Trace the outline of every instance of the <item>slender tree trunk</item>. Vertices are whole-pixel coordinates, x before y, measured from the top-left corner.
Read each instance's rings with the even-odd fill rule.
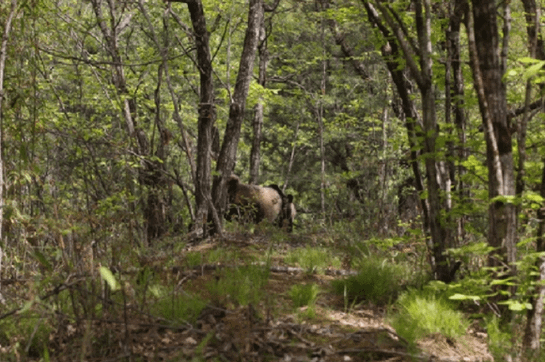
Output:
[[[447,210],[445,193],[451,190],[440,189],[444,176],[439,171],[439,162],[437,158],[436,139],[438,135],[438,129],[435,106],[435,94],[433,84],[431,52],[432,54],[431,37],[431,5],[428,0],[418,0],[416,4],[416,20],[420,50],[421,50],[420,59],[421,80],[418,84],[421,94],[424,131],[426,135],[424,142],[424,153],[427,177],[431,240],[433,244],[432,249],[436,265],[436,279],[449,282],[451,278],[448,262],[444,253],[446,249],[452,246],[451,236],[448,227],[448,221],[442,219],[442,211]]]
[[[263,102],[260,98],[254,108],[253,129],[253,138],[250,156],[250,171],[249,184],[257,184],[259,179],[260,155],[260,150],[262,135],[262,130],[264,114],[264,106]],[[265,88],[266,82],[266,74],[269,58],[269,53],[267,47],[267,37],[264,17],[262,17],[259,32],[259,39],[260,43],[258,47],[259,59],[259,67],[258,84]]]
[[[151,161],[148,157],[152,154],[149,138],[144,130],[139,124],[138,119],[137,102],[135,96],[130,93],[125,74],[124,63],[118,44],[120,34],[118,24],[119,16],[116,12],[117,6],[114,0],[91,0],[91,4],[104,40],[104,45],[112,61],[110,67],[112,74],[112,82],[116,90],[118,99],[129,137],[133,143],[134,153],[138,156],[142,167],[138,168],[139,176],[139,182],[147,193],[147,197],[143,198],[144,209],[143,213],[145,221],[146,231],[145,235],[148,242],[161,236],[166,230],[166,219],[165,198],[162,191],[165,187],[164,170],[164,162]],[[159,151],[165,146],[167,133],[160,132],[159,136],[160,140]],[[159,122],[156,121],[156,125],[160,131],[164,131],[159,117]],[[165,154],[160,152],[155,155],[164,161]],[[156,95],[156,102],[161,101]],[[105,9],[107,14],[103,14]]]
[[[200,76],[200,90],[198,126],[197,147],[197,168],[195,184],[196,210],[196,227],[202,227],[203,231],[203,237],[207,237],[209,233],[209,229],[207,223],[209,213],[216,214],[212,204],[211,189],[210,190],[211,178],[211,152],[212,146],[213,128],[216,118],[216,110],[214,102],[213,69],[211,61],[211,56],[209,44],[209,35],[206,24],[206,19],[202,3],[200,0],[181,1],[187,3],[195,35],[197,56],[197,60]],[[213,218],[215,223],[219,222],[217,216]],[[215,225],[216,229],[221,229],[221,225]]]
[[[147,22],[150,35],[154,42],[162,59],[162,65],[159,69],[158,79],[161,79],[163,72],[165,76],[167,85],[174,107],[173,114],[173,118],[177,123],[181,133],[182,147],[185,151],[190,168],[191,175],[194,186],[197,182],[196,172],[193,157],[189,143],[186,130],[179,112],[180,107],[171,82],[168,59],[168,35],[165,38],[165,44],[162,45],[155,31],[143,0],[139,0],[139,7]],[[170,132],[163,126],[163,122],[159,116],[160,112],[156,112],[156,123],[159,129],[160,139],[161,143],[158,147],[157,154],[160,159],[166,159],[166,153],[164,149],[169,142]],[[179,178],[178,172],[176,174],[178,179],[177,181],[181,188],[187,204],[192,224],[195,224],[195,215],[191,204],[187,195],[186,189]],[[172,12],[169,5],[169,12],[164,12],[163,21],[165,32],[168,34],[168,17]],[[156,98],[160,98],[160,81],[156,90]],[[155,108],[159,111],[159,103]]]
[[[10,35],[12,23],[17,11],[17,0],[11,0],[10,10],[4,24],[4,31],[2,35],[0,46],[0,272],[2,271],[3,251],[1,245],[3,245],[3,236],[2,232],[4,203],[4,196],[3,192],[4,186],[4,169],[3,156],[1,150],[2,150],[3,132],[3,112],[4,90],[4,79],[7,55],[7,45]],[[1,282],[0,285],[0,303],[3,304],[5,303],[4,299],[1,293]]]
[[[300,124],[299,120],[296,125],[294,134],[293,138],[292,149],[291,148],[290,156],[287,168],[285,175],[285,179],[282,187],[282,191],[285,191],[289,182],[290,177],[294,162],[297,143],[298,133],[300,125]]]
[[[240,134],[241,126],[244,119],[245,106],[251,80],[256,52],[259,40],[260,26],[264,13],[264,9],[262,0],[250,0],[249,6],[248,23],[245,36],[244,44],[232,101],[229,111],[229,118],[227,123],[222,146],[218,159],[216,170],[219,173],[214,178],[212,193],[215,206],[222,216],[225,207],[227,199],[225,184],[233,169],[235,161]],[[215,225],[215,232],[221,233],[221,225]]]
[[[413,100],[413,88],[411,83],[408,79],[407,70],[401,67],[398,60],[402,58],[401,50],[395,41],[389,41],[386,45],[382,46],[381,52],[396,88],[398,95],[401,101],[402,114],[398,115],[404,119],[410,151],[409,155],[411,168],[415,179],[415,189],[420,196],[424,191],[424,183],[422,173],[418,163],[418,159],[420,155],[418,139],[423,137],[423,134],[417,130],[422,128],[422,122]],[[391,33],[380,20],[378,13],[370,3],[364,1],[364,5],[371,23],[377,26],[385,39],[390,39],[392,35]],[[423,217],[423,224],[425,232],[429,233],[429,217],[428,204],[426,199],[420,197],[420,205]]]
[[[321,25],[321,32],[320,36],[322,45],[322,56],[320,88],[320,92],[316,99],[316,111],[318,126],[318,130],[320,153],[321,172],[320,193],[321,214],[325,217],[325,194],[326,184],[325,175],[326,177],[325,168],[325,157],[324,134],[324,122],[323,118],[324,112],[324,106],[323,108],[324,101],[323,97],[326,95],[327,79],[327,63],[325,37],[325,33],[326,21],[322,14]],[[323,1],[320,5],[324,11],[327,6]]]
[[[451,266],[448,259],[444,253],[446,249],[452,245],[452,237],[448,229],[448,220],[442,220],[442,214],[446,207],[445,190],[441,189],[443,175],[440,173],[441,165],[437,155],[436,140],[438,133],[435,105],[435,93],[433,83],[431,48],[431,5],[429,0],[416,0],[415,5],[415,20],[418,37],[419,52],[416,57],[411,46],[396,17],[391,16],[393,11],[380,2],[376,3],[381,12],[384,23],[388,25],[389,29],[385,27],[372,5],[363,0],[371,19],[379,28],[387,40],[392,33],[400,48],[390,43],[390,47],[395,47],[399,56],[404,58],[407,67],[419,88],[422,102],[423,150],[423,155],[425,159],[427,182],[427,229],[429,233],[428,245],[431,253],[431,263],[435,278],[447,282],[451,281],[458,266]],[[419,64],[416,63],[415,58],[419,60]]]
[[[487,161],[489,180],[489,198],[491,202],[489,208],[488,243],[497,249],[490,255],[489,262],[491,266],[508,267],[505,271],[509,276],[514,274],[516,251],[516,209],[513,203],[508,199],[515,196],[514,164],[512,150],[511,131],[508,124],[506,95],[505,86],[502,80],[504,72],[504,62],[500,57],[500,40],[497,23],[496,4],[494,0],[483,0],[473,3],[473,18],[468,27],[469,43],[474,82],[477,93],[482,117],[487,148]],[[505,309],[506,317],[509,312]]]
[[[527,319],[523,343],[524,350],[529,349],[534,353],[540,350],[540,339],[542,328],[542,323],[545,298],[545,284],[542,282],[545,281],[545,257],[539,257],[536,263],[539,270],[539,274],[537,278],[534,294],[531,298],[532,305],[532,309],[527,310]],[[537,212],[538,226],[536,241],[536,250],[539,254],[545,252],[545,207],[541,207]],[[540,195],[545,199],[545,159],[543,165]]]
[[[529,350],[535,353],[541,349],[540,341],[542,326],[543,308],[545,300],[545,258],[541,257],[536,262],[539,272],[537,277],[535,290],[530,298],[532,304],[532,308],[527,310],[527,318],[524,338],[523,339],[523,350]],[[545,60],[545,49],[543,39],[540,28],[540,22],[541,8],[536,6],[535,0],[523,0],[526,20],[530,56],[541,60]],[[517,174],[516,191],[518,196],[522,192],[524,187],[522,175],[520,171],[524,166],[521,154],[521,150],[525,155],[525,147],[526,125],[530,117],[530,110],[531,84],[529,79],[526,90],[525,108],[518,132],[519,162],[519,173]],[[545,251],[545,208],[541,207],[537,212],[538,226],[536,238],[536,250],[539,254]],[[540,195],[545,198],[545,160],[543,165]]]
[[[323,54],[324,58],[322,62],[321,94],[318,97],[316,108],[317,108],[317,116],[319,136],[320,158],[321,169],[320,188],[320,196],[321,214],[325,217],[325,190],[326,186],[325,181],[325,155],[324,136],[323,105],[323,101],[322,97],[325,96],[326,88],[326,64],[325,55],[324,32],[324,26],[322,23],[322,44],[324,48]]]
[[[464,83],[462,67],[460,39],[460,30],[462,19],[467,16],[469,8],[466,0],[456,0],[450,13],[449,28],[447,32],[448,56],[452,69],[452,81],[453,87],[452,91],[453,99],[452,101],[454,114],[454,121],[458,139],[457,152],[455,151],[456,158],[461,161],[467,159],[466,144],[466,116],[464,108]],[[459,161],[460,165],[453,171],[459,175],[452,180],[457,183],[455,186],[458,198],[465,201],[469,195],[462,178],[466,171]],[[456,238],[458,243],[465,238],[465,229],[464,231],[465,216],[461,215],[456,221]],[[446,104],[449,108],[451,103]]]

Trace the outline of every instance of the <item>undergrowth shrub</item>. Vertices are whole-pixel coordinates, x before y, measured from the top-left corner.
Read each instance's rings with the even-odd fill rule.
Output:
[[[264,295],[263,289],[269,279],[269,265],[261,266],[253,266],[253,265],[222,270],[216,280],[207,284],[207,288],[215,301],[229,301],[241,306],[258,303]]]
[[[318,247],[314,247],[306,246],[308,247],[293,250],[288,253],[284,259],[285,262],[289,264],[294,264],[299,266],[304,269],[306,273],[311,273],[319,269],[323,269],[330,266],[338,268],[342,265],[339,257],[331,255],[331,251],[329,249]]]
[[[290,289],[288,293],[295,307],[297,308],[305,306],[313,306],[316,302],[319,292],[319,288],[317,284],[313,283],[314,284],[300,285],[293,285]]]
[[[184,293],[185,294],[168,296],[157,301],[152,307],[152,312],[154,312],[172,324],[175,325],[186,323],[194,324],[202,310],[207,304],[207,302],[199,296],[194,294]]]
[[[208,252],[205,258],[205,262],[212,264],[223,262],[223,263],[234,262],[241,258],[240,252],[237,250],[221,247],[207,251]]]
[[[509,352],[513,350],[513,337],[511,333],[501,328],[501,323],[499,318],[494,316],[487,318],[485,318],[485,322],[488,339],[488,346],[491,353],[494,356],[495,360],[502,360]]]
[[[411,273],[406,268],[401,265],[392,264],[388,260],[369,257],[357,260],[358,273],[341,280],[334,280],[332,284],[334,291],[338,294],[344,295],[345,299],[345,304],[357,301],[366,300],[378,304],[382,304],[394,299],[399,293],[404,285],[407,281],[407,275]]]
[[[36,358],[48,353],[49,336],[53,329],[50,323],[50,320],[39,315],[34,311],[28,310],[22,312],[15,317],[0,321],[0,346],[5,347],[0,350],[0,360],[6,361],[11,360],[21,360],[21,356],[27,356],[31,358]]]
[[[314,284],[302,285],[293,285],[288,293],[295,307],[301,309],[297,312],[300,318],[313,319],[316,315],[315,304],[320,291],[318,285],[313,283]]]
[[[400,336],[407,340],[410,344],[414,344],[417,340],[432,334],[440,334],[448,338],[455,339],[464,334],[469,325],[462,313],[458,311],[445,299],[437,296],[427,291],[415,290],[413,289],[401,294],[395,305],[395,311],[389,315],[389,319],[392,326]]]

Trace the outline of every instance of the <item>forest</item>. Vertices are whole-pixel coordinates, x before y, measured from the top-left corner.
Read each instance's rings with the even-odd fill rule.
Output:
[[[0,361],[545,361],[541,347],[545,293],[545,48],[541,19],[542,3],[535,0],[507,1],[477,0],[2,0],[0,12]],[[281,209],[268,220],[225,217],[233,210],[233,174],[243,185],[275,194]],[[259,204],[249,214],[269,218],[269,204]]]

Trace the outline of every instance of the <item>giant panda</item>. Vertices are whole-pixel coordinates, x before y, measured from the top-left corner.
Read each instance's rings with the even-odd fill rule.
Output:
[[[281,214],[277,221],[277,225],[283,228],[286,228],[291,233],[293,229],[293,223],[296,213],[296,209],[293,203],[293,195],[285,195],[278,185],[273,184],[274,185],[267,186],[276,190],[280,196],[282,200],[282,205]]]
[[[291,232],[293,225],[293,218],[296,212],[293,203],[293,195],[285,196],[277,185],[272,185],[265,187],[256,185],[242,184],[237,175],[231,175],[227,183],[227,187],[229,206],[226,216],[227,221],[234,217],[242,221],[258,223],[266,219],[270,222],[282,227],[285,227]]]

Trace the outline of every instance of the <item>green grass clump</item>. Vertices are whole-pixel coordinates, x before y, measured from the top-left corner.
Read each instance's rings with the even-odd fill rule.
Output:
[[[429,335],[440,334],[448,338],[455,339],[464,334],[469,324],[461,312],[455,310],[449,302],[430,293],[425,291],[411,290],[402,294],[399,298],[396,304],[398,308],[389,318],[392,326],[400,336],[406,339],[409,343],[414,344],[417,340]]]
[[[53,329],[48,320],[33,310],[27,310],[12,318],[0,321],[0,345],[6,347],[0,353],[0,360],[27,360],[23,356],[32,359],[36,359],[44,356],[48,354],[49,336]]]
[[[502,328],[500,319],[494,316],[485,318],[486,329],[488,338],[488,347],[495,360],[504,360],[505,356],[509,355],[512,350],[513,352],[513,336],[511,332],[505,328]],[[527,362],[533,359],[528,358]],[[533,360],[538,360],[540,359],[534,358]],[[538,357],[536,356],[527,356],[530,357]]]
[[[195,323],[201,311],[207,304],[207,302],[197,295],[186,293],[179,295],[168,296],[159,300],[153,305],[152,310],[173,325],[177,325],[185,323],[189,323],[191,324]]]
[[[345,303],[362,300],[366,300],[378,304],[382,304],[396,298],[402,287],[402,283],[406,281],[408,271],[401,266],[393,264],[385,260],[368,257],[358,261],[358,273],[343,280],[336,280],[332,282],[333,289],[338,294],[344,295],[345,299]]]
[[[229,300],[241,306],[245,306],[251,303],[255,304],[259,302],[263,296],[263,291],[269,276],[269,265],[263,266],[247,266],[223,270],[221,274],[216,280],[208,284],[207,288],[215,300]]]
[[[202,252],[196,251],[192,251],[194,252],[188,252],[185,256],[185,260],[188,267],[189,268],[193,268],[197,266],[203,265],[206,261]]]
[[[233,262],[239,260],[241,256],[239,251],[231,249],[221,247],[209,251],[205,259],[207,263],[213,264],[222,262],[226,263],[227,262]]]
[[[336,268],[340,268],[341,262],[339,258],[331,255],[331,251],[327,249],[306,246],[306,248],[296,249],[288,253],[284,260],[287,264],[294,264],[298,265],[308,273],[311,273],[318,269],[323,269],[327,267],[332,266]]]
[[[297,308],[302,308],[298,313],[299,317],[305,319],[310,319],[314,318],[316,314],[315,307],[316,302],[318,295],[320,291],[318,285],[314,284],[302,285],[293,285],[288,293],[296,309]]]
[[[305,306],[314,306],[319,293],[319,289],[318,285],[313,283],[314,284],[302,285],[293,285],[288,293],[295,307],[298,308]]]

